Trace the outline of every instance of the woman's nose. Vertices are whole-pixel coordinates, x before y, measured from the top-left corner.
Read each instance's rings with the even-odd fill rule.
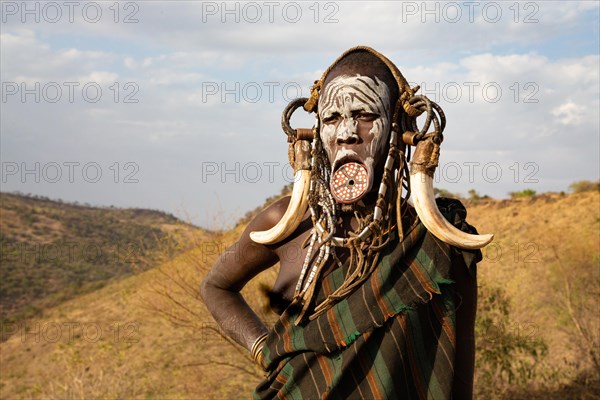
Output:
[[[338,128],[338,132],[336,140],[338,144],[354,144],[358,143],[359,139],[357,132],[357,127],[355,121],[344,121]]]

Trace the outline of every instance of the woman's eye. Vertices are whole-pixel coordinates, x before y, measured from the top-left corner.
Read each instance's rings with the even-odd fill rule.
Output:
[[[379,116],[378,114],[370,113],[361,113],[356,116],[356,119],[362,121],[369,122],[374,120],[378,118]]]
[[[334,124],[338,122],[340,118],[340,115],[336,114],[329,116],[322,119],[323,123],[328,124]]]

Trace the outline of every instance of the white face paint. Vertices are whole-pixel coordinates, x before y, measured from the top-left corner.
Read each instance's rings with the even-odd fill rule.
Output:
[[[375,157],[386,158],[384,152],[390,128],[390,96],[388,86],[378,78],[373,79],[359,74],[355,76],[341,75],[330,81],[324,89],[319,99],[319,113],[321,120],[320,136],[330,161],[333,174],[342,165],[348,162],[356,162],[366,165],[368,181],[367,193],[372,187],[375,163]]]

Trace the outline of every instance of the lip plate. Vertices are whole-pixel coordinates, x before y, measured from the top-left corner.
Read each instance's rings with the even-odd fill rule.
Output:
[[[341,159],[337,169],[331,174],[330,188],[331,194],[338,203],[345,204],[352,204],[360,200],[370,190],[370,178],[367,166],[363,163],[352,161],[349,157],[345,159]],[[353,184],[349,184],[350,180],[354,180],[359,177],[359,181]],[[348,169],[343,167],[348,166]],[[349,164],[355,164],[355,166]]]

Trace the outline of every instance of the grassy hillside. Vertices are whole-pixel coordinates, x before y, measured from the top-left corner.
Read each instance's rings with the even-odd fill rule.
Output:
[[[199,235],[194,238],[195,248],[153,269],[113,282],[98,290],[67,301],[45,312],[43,318],[2,325],[2,331],[11,335],[0,347],[0,399],[63,398],[86,399],[94,398],[195,399],[213,398],[222,399],[239,398],[242,393],[249,393],[259,376],[258,371],[217,334],[215,323],[208,315],[197,294],[200,280],[217,253],[232,241],[238,230],[222,236]],[[259,289],[254,281],[245,291],[254,307],[262,308],[260,296],[250,296]]]
[[[194,238],[195,248],[163,263],[159,267],[109,284],[98,290],[68,301],[47,311],[43,317],[16,324],[4,324],[2,330],[13,335],[0,346],[0,397],[4,399],[37,398],[72,398],[217,399],[246,398],[261,376],[246,354],[220,337],[197,294],[199,282],[219,253],[231,245],[244,227],[239,225],[235,230],[219,235],[204,234]],[[599,318],[600,193],[592,192],[569,195],[546,195],[517,200],[488,200],[470,204],[468,220],[482,232],[496,233],[495,244],[484,251],[484,260],[479,266],[478,365],[477,378],[478,398],[531,399],[598,399],[598,372],[594,366],[594,349],[598,349]],[[244,290],[245,296],[265,321],[274,321],[260,287],[273,281],[277,271],[270,270],[251,281]]]
[[[62,301],[99,288],[111,280],[128,276],[135,272],[135,268],[147,268],[146,264],[139,264],[139,258],[148,258],[155,250],[158,242],[162,241],[172,230],[193,232],[197,228],[184,224],[173,216],[159,211],[134,209],[99,208],[59,202],[43,198],[4,193],[0,193],[0,257],[2,265],[0,272],[0,322],[13,322],[35,315],[45,308],[58,304]]]
[[[527,389],[523,398],[533,396],[545,386],[566,390],[555,396],[542,390],[538,398],[598,398],[600,390],[600,195],[595,191],[568,195],[546,194],[523,199],[480,202],[469,207],[469,220],[482,232],[492,232],[496,234],[493,244],[483,250],[484,260],[479,266],[480,297],[479,320],[485,316],[482,306],[489,306],[491,289],[498,289],[508,300],[510,318],[496,321],[493,327],[478,332],[478,348],[507,345],[501,341],[502,335],[511,335],[513,345],[519,340],[525,343],[541,342],[547,346],[547,350],[538,349],[537,362],[531,362],[533,355],[514,352],[511,361],[528,359],[525,371],[513,371],[523,378],[520,386]],[[507,398],[521,398],[515,394],[510,395],[510,385],[499,384],[497,392],[506,394]]]

